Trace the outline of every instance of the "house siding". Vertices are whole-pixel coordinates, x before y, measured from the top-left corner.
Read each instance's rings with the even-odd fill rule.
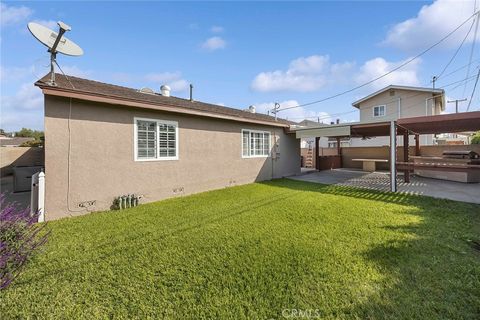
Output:
[[[394,96],[390,96],[390,91],[386,91],[371,98],[359,104],[360,116],[360,122],[385,121],[389,121],[396,120],[400,118],[415,117],[429,115],[437,115],[441,113],[441,98],[431,99],[434,95],[432,92],[422,92],[411,90],[394,89]],[[370,146],[382,146],[389,145],[389,137],[377,137],[365,140],[359,139],[352,139],[351,147]],[[373,106],[386,105],[385,116],[377,117],[373,117]],[[419,142],[423,145],[433,145],[433,135],[422,135]],[[400,138],[398,141],[399,145],[404,144]],[[413,136],[410,140],[410,144],[414,143]],[[399,98],[400,100],[400,113],[398,110]],[[426,101],[429,98],[427,108]]]
[[[293,135],[287,135],[282,128],[202,117],[133,108],[119,107],[113,105],[76,100],[72,100],[71,118],[69,122],[69,98],[46,96],[45,97],[45,159],[46,183],[46,219],[50,220],[89,213],[91,211],[107,210],[111,208],[114,198],[121,195],[134,193],[143,196],[142,203],[237,185],[283,177],[300,173],[300,141]],[[134,161],[134,117],[174,121],[178,121],[179,133],[178,160],[162,161]],[[275,159],[271,157],[261,158],[242,158],[241,129],[249,129],[270,131],[272,139],[277,136],[279,156]],[[87,209],[80,208],[79,204],[87,201],[95,201],[95,205]]]

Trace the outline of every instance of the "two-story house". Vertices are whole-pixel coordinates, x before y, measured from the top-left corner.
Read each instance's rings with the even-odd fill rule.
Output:
[[[390,85],[363,98],[352,103],[353,106],[359,109],[360,113],[360,123],[366,123],[371,122],[396,120],[400,118],[433,115],[437,115],[444,111],[445,105],[445,93],[443,89],[437,89],[394,85]],[[364,146],[376,146],[389,145],[388,137],[377,137],[370,139],[351,139],[351,147]],[[434,135],[424,135],[420,137],[420,145],[432,145],[434,142]]]

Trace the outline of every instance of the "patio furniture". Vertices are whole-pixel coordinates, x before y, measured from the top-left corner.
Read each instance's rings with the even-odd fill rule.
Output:
[[[377,162],[384,163],[388,163],[389,161],[385,159],[352,159],[352,161],[361,162],[363,162],[363,171],[370,172],[372,172],[376,171],[376,164]]]

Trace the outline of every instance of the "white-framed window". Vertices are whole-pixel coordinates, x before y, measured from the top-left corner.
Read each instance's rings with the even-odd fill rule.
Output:
[[[385,112],[386,106],[384,105],[380,105],[378,106],[374,106],[373,109],[373,117],[380,117],[385,116]]]
[[[252,130],[246,129],[242,129],[242,158],[259,157],[268,157],[270,153],[271,141],[271,136],[270,132],[264,131]]]
[[[178,122],[172,121],[154,119],[140,118],[134,117],[134,157],[135,161],[145,161],[168,160],[178,160]]]

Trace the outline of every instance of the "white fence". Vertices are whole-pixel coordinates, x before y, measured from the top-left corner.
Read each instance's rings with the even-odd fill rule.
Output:
[[[31,213],[32,215],[38,212],[38,222],[44,222],[45,220],[45,172],[39,172],[32,175],[31,181],[32,185],[31,190]]]

